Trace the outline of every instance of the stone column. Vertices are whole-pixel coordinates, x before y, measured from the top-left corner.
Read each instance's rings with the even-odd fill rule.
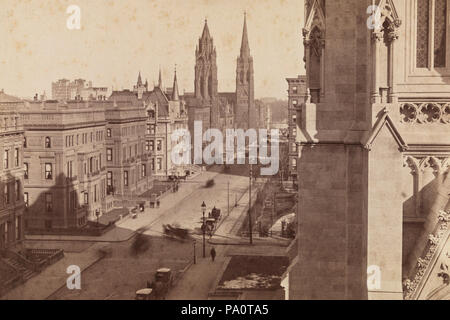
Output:
[[[381,103],[381,98],[379,90],[379,73],[378,66],[380,58],[380,54],[379,54],[381,42],[383,38],[382,32],[374,32],[372,35],[372,91],[372,103]]]
[[[389,103],[398,103],[398,96],[396,92],[396,81],[394,65],[395,65],[395,43],[399,36],[398,35],[397,29],[400,25],[401,21],[395,21],[393,25],[389,27],[388,34],[387,34],[389,46]]]

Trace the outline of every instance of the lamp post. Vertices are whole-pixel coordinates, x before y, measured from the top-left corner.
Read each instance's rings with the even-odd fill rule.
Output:
[[[207,257],[206,256],[205,247],[205,219],[206,205],[204,201],[203,202],[201,206],[202,214],[202,224],[203,242],[203,258]]]
[[[194,238],[193,245],[193,263],[196,264],[196,241]]]

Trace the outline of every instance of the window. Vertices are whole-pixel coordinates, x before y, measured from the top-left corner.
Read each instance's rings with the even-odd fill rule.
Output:
[[[161,151],[162,149],[162,142],[163,141],[159,140],[157,142],[157,151]]]
[[[94,203],[98,202],[97,201],[97,185],[94,185]]]
[[[72,172],[73,164],[72,164],[73,162],[72,161],[68,161],[67,164],[67,176],[68,178],[72,178]]]
[[[53,210],[53,197],[51,193],[46,193],[45,196],[45,204],[46,212],[52,212]]]
[[[89,196],[88,192],[84,192],[83,194],[84,200],[84,204],[87,205],[89,204]]]
[[[145,150],[148,151],[150,150],[150,142],[148,139],[145,143]]]
[[[21,190],[20,181],[18,180],[16,180],[15,185],[15,189],[16,201],[20,201]]]
[[[296,86],[294,86],[293,89],[292,88],[294,94],[297,94],[298,92],[298,87]]]
[[[150,134],[151,130],[151,125],[149,124],[147,124],[146,134]]]
[[[291,166],[292,164],[293,169],[295,169],[297,165],[297,161],[294,157],[291,161]]]
[[[112,135],[111,130],[109,127],[107,130],[107,137],[111,137]]]
[[[45,148],[51,148],[51,141],[50,137],[45,137]]]
[[[19,165],[19,148],[15,148],[14,151],[14,159],[15,167],[18,167]]]
[[[23,146],[25,148],[27,148],[27,139],[28,138],[24,137]]]
[[[21,236],[21,216],[16,216],[15,221],[15,232],[16,240],[20,240]]]
[[[107,161],[112,161],[112,150],[111,148],[107,148]]]
[[[52,179],[52,164],[50,163],[45,163],[45,179],[50,180]]]
[[[150,140],[149,143],[149,147],[150,151],[154,151],[154,140]]]
[[[107,186],[110,187],[112,186],[112,173],[113,172],[109,171],[107,173]]]
[[[29,196],[28,192],[25,192],[24,195],[24,199],[25,207],[28,208],[29,204]]]
[[[10,191],[9,184],[7,183],[5,183],[4,188],[4,198],[5,204],[9,204],[10,202]]]
[[[9,150],[4,150],[4,158],[3,165],[4,169],[8,169],[9,167]]]
[[[447,17],[447,0],[417,0],[417,21],[416,66],[419,68],[433,68],[446,67]]]
[[[151,159],[151,170],[154,171],[155,169],[155,159],[153,159],[155,158]]]
[[[158,170],[162,170],[162,158],[158,158],[157,160]]]
[[[155,126],[156,125],[152,124],[150,126],[150,134],[155,134]]]
[[[146,175],[146,166],[145,164],[141,164],[141,175],[142,177],[146,177],[147,173]]]
[[[127,186],[128,186],[128,171],[124,171],[124,185]]]
[[[295,106],[298,104],[298,100],[294,99],[292,103],[293,103],[294,107]]]

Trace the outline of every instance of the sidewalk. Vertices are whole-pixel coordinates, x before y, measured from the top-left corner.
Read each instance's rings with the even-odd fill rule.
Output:
[[[223,267],[223,266],[226,261],[226,257],[221,256],[217,256],[215,262],[212,262],[209,256],[209,250],[207,250],[207,257],[204,259],[200,257],[197,260],[197,264],[189,266],[190,267],[179,281],[175,287],[171,290],[166,298],[168,300],[207,300],[210,291],[214,285],[218,275]]]
[[[136,230],[149,224],[158,219],[160,215],[176,206],[178,202],[192,194],[196,189],[191,186],[189,182],[206,180],[206,175],[202,175],[200,171],[199,173],[189,179],[187,183],[181,183],[178,193],[167,193],[161,200],[161,204],[159,208],[146,208],[144,213],[138,213],[138,219],[132,219],[130,215],[116,222],[116,227],[104,234],[98,237],[92,236],[53,235],[26,235],[25,240],[54,241],[76,241],[99,242],[121,242],[129,240],[130,238],[134,236]]]
[[[79,253],[66,253],[63,259],[48,267],[38,274],[23,284],[13,289],[0,298],[3,300],[42,300],[47,298],[63,286],[65,287],[67,278],[71,275],[66,273],[67,267],[71,265],[78,265],[82,272],[94,264],[102,258],[98,251],[105,244],[97,244],[92,246],[83,252]],[[83,286],[82,281],[80,286]]]

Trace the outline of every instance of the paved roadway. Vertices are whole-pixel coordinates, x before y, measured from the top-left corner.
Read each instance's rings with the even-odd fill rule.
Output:
[[[204,200],[207,206],[206,215],[214,207],[221,209],[223,216],[227,215],[228,195],[228,182],[230,193],[230,207],[232,208],[236,200],[238,201],[247,192],[248,186],[248,177],[233,175],[208,171],[201,174],[193,179],[182,183],[178,192],[169,194],[161,200],[161,207],[157,209],[146,208],[145,213],[139,213],[136,219],[128,218],[117,225],[121,228],[132,230],[136,230],[142,227],[148,227],[146,234],[153,235],[161,235],[163,224],[175,224],[183,228],[194,230],[200,228],[201,224],[201,205]],[[205,187],[206,181],[210,179],[214,179],[215,185],[209,188]]]

